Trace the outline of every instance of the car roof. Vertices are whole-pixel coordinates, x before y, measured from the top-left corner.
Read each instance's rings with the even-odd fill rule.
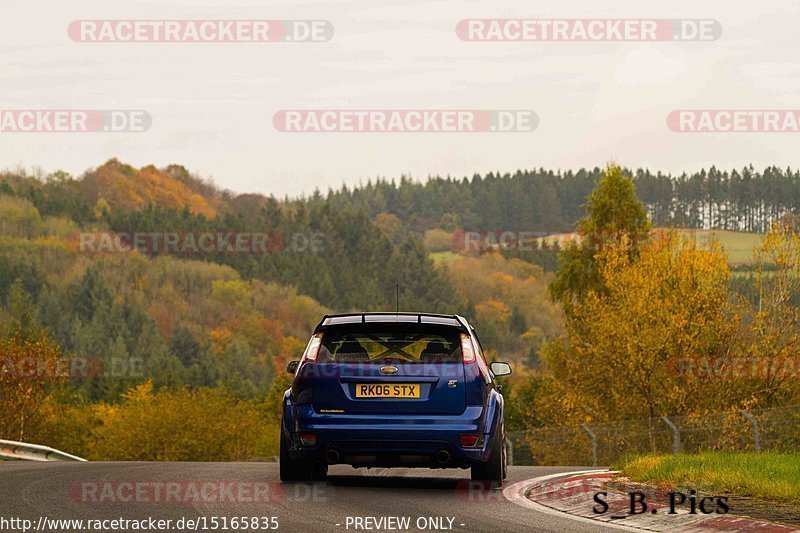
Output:
[[[458,315],[452,315],[429,313],[399,312],[363,312],[359,313],[331,314],[325,315],[315,329],[315,333],[332,326],[350,324],[373,324],[377,323],[396,324],[424,324],[456,327],[467,331],[471,329],[466,320]]]

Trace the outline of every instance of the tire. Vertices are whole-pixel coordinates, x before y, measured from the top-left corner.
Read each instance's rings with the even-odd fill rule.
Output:
[[[310,460],[292,459],[288,452],[287,439],[282,425],[281,424],[280,441],[280,453],[279,457],[280,465],[280,480],[283,482],[311,482],[325,479],[327,475],[327,464],[316,462]]]
[[[507,465],[504,427],[503,426],[493,444],[488,462],[474,464],[471,468],[471,479],[474,481],[481,481],[486,483],[490,483],[492,487],[501,487],[507,474]]]

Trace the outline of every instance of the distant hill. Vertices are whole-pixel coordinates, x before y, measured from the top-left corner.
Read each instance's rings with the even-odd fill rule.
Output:
[[[76,178],[61,171],[35,178],[21,171],[0,172],[0,190],[29,196],[43,214],[69,214],[74,220],[89,221],[101,198],[111,209],[138,210],[147,206],[159,209],[189,210],[192,214],[213,218],[230,214],[248,219],[282,207],[294,210],[324,205],[335,211],[351,210],[361,212],[395,234],[415,233],[419,236],[432,229],[497,232],[524,231],[551,234],[569,233],[577,220],[584,215],[587,196],[603,172],[600,168],[559,171],[541,169],[519,170],[513,173],[476,175],[469,178],[431,177],[427,180],[414,180],[410,178],[369,180],[354,187],[341,187],[281,201],[267,194],[236,194],[192,174],[184,166],[172,165],[159,169],[151,165],[138,169],[114,158]],[[750,167],[739,170],[721,171],[713,167],[690,174],[673,176],[642,170],[622,169],[626,174],[634,176],[637,194],[644,203],[653,225],[700,229],[717,228],[723,230],[762,233],[768,230],[771,222],[790,213],[800,213],[800,171],[770,167],[757,171]]]
[[[76,184],[89,201],[97,202],[102,198],[111,208],[136,209],[151,205],[179,210],[188,209],[191,213],[212,218],[218,216],[214,196],[217,190],[190,175],[183,167],[173,165],[162,171],[151,165],[137,169],[113,158],[104,164],[89,172]]]

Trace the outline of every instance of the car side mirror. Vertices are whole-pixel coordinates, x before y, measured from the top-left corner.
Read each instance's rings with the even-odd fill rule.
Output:
[[[292,375],[295,375],[297,371],[300,361],[298,360],[293,360],[295,361],[291,361],[287,364],[286,371],[286,372]]]
[[[490,364],[490,369],[492,373],[495,377],[510,375],[512,372],[512,368],[508,363],[504,362],[494,362]]]

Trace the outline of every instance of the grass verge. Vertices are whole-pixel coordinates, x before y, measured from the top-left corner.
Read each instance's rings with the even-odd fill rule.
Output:
[[[698,454],[658,455],[635,456],[622,459],[613,467],[632,480],[653,483],[664,483],[679,487],[687,487],[707,492],[729,493],[734,495],[785,501],[800,505],[800,453],[741,453],[707,452]]]

